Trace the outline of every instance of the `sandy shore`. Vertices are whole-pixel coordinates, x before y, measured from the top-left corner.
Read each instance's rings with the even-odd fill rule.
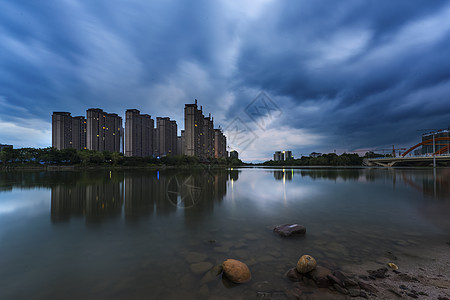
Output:
[[[437,299],[441,300],[450,299],[450,244],[444,244],[439,246],[430,248],[412,249],[409,251],[399,254],[393,253],[391,257],[381,257],[374,262],[362,265],[352,265],[346,266],[343,270],[344,273],[355,276],[357,278],[368,276],[367,270],[375,270],[384,267],[388,267],[387,277],[383,278],[369,279],[364,281],[375,287],[379,291],[372,295],[368,294],[369,299],[393,299],[400,298]],[[390,262],[395,263],[399,268],[396,273],[386,265]],[[355,300],[361,297],[356,297]]]

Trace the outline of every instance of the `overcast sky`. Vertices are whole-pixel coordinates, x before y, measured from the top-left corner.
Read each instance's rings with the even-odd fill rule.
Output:
[[[450,122],[450,2],[434,0],[360,1],[270,1],[232,1],[64,0],[0,0],[0,143],[12,144],[16,147],[51,147],[51,115],[53,111],[68,111],[74,115],[85,115],[86,109],[96,107],[124,116],[125,109],[135,108],[153,116],[168,116],[177,121],[179,129],[184,127],[184,105],[197,99],[204,112],[213,114],[216,127],[220,125],[228,134],[230,149],[237,149],[244,161],[270,160],[275,150],[292,150],[295,156],[312,152],[352,151],[356,149],[370,149],[411,146],[420,140],[421,129],[447,128]]]

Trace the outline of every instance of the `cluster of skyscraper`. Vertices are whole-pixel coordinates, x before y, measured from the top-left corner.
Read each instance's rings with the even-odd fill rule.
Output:
[[[207,117],[203,116],[202,107],[198,108],[196,99],[194,104],[186,104],[184,112],[185,118],[185,129],[181,131],[181,136],[177,135],[177,122],[167,117],[157,117],[156,122],[147,114],[142,114],[136,109],[128,109],[125,114],[125,131],[122,125],[122,118],[116,114],[107,113],[98,108],[88,109],[85,117],[81,116],[72,117],[69,112],[54,112],[52,116],[52,146],[58,149],[64,149],[73,148],[79,150],[87,149],[99,151],[122,152],[127,156],[145,157],[150,156],[159,157],[159,156],[183,154],[203,158],[219,158],[228,156],[226,148],[226,138],[220,128],[215,130],[211,114]]]

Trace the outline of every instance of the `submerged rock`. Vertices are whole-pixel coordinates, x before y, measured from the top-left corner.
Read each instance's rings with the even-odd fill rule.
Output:
[[[213,267],[213,264],[209,262],[202,262],[198,263],[195,263],[190,265],[191,272],[197,275],[202,274],[209,270]]]
[[[277,225],[273,230],[273,231],[281,236],[286,237],[288,237],[294,234],[305,234],[306,232],[306,227],[303,226],[298,224],[283,224],[281,225]]]
[[[200,282],[202,284],[206,284],[213,281],[217,280],[219,275],[222,273],[222,266],[220,263],[209,270],[203,277]]]
[[[328,278],[326,277],[331,274],[331,270],[321,266],[316,266],[316,268],[307,274],[314,280],[318,287],[324,288],[328,287],[332,285]]]
[[[374,277],[377,278],[385,278],[386,276],[387,268],[384,267],[376,270],[368,270],[369,275]]]
[[[250,281],[251,277],[251,274],[249,269],[246,264],[240,261],[232,259],[228,259],[222,263],[222,268],[225,275],[228,279],[235,283],[244,283]]]
[[[296,268],[291,268],[293,269],[288,270],[286,274],[285,274],[291,281],[298,282],[302,281],[303,276],[302,274],[298,272]]]
[[[309,272],[316,268],[317,263],[313,257],[309,255],[304,255],[298,260],[296,268],[298,272],[304,274]]]

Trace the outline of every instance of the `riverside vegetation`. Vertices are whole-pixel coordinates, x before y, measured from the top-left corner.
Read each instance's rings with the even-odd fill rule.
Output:
[[[262,165],[267,166],[361,166],[364,158],[368,155],[361,157],[357,154],[350,154],[344,153],[340,155],[333,153],[325,154],[316,157],[307,157],[303,156],[299,159],[293,159],[281,161],[274,161],[272,160],[264,162]]]
[[[196,157],[181,155],[169,155],[158,158],[150,156],[148,157],[126,157],[121,153],[105,151],[101,152],[92,150],[85,150],[67,149],[59,150],[55,148],[49,147],[47,148],[22,148],[16,149],[10,148],[6,148],[0,151],[0,166],[6,167],[21,168],[33,167],[43,168],[47,166],[67,166],[90,167],[103,166],[126,167],[190,166],[198,166],[206,164],[214,166],[237,166],[245,164],[237,158],[218,158],[200,159]]]

